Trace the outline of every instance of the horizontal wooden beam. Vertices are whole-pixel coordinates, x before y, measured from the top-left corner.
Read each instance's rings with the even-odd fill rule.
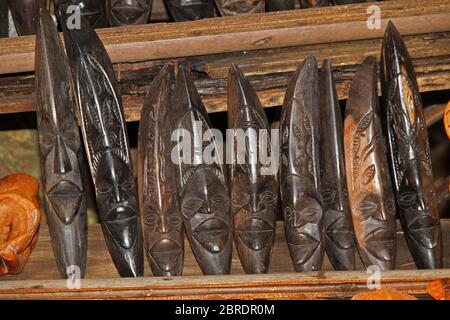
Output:
[[[188,276],[168,278],[157,278],[153,277],[112,279],[90,279],[82,280],[80,289],[68,289],[66,280],[32,280],[0,282],[0,299],[128,299],[203,299],[285,299],[350,298],[354,295],[367,290],[368,275],[366,271],[343,271],[339,272],[329,271],[327,272],[318,272],[254,275],[214,276]],[[450,268],[441,270],[431,270],[385,271],[381,273],[380,283],[382,287],[394,288],[406,293],[417,295],[425,295],[427,286],[431,281],[450,277]]]
[[[192,22],[151,24],[146,25],[101,29],[97,30],[113,62],[129,62],[200,55],[284,47],[365,39],[381,38],[386,24],[392,19],[402,34],[410,35],[446,31],[450,31],[450,0],[397,0],[377,3],[381,17],[381,29],[369,29],[366,22],[373,13],[366,11],[373,3],[317,8],[231,17],[212,18]],[[34,54],[35,36],[0,39],[0,74],[34,71]]]
[[[178,58],[176,62],[191,66],[195,78],[195,83],[209,112],[218,112],[227,110],[227,78],[229,65],[234,62],[241,67],[257,90],[262,103],[266,107],[278,106],[282,104],[288,80],[292,73],[305,58],[314,54],[320,67],[323,59],[331,59],[337,84],[337,91],[340,99],[345,99],[357,65],[368,55],[374,55],[379,58],[381,46],[381,39],[371,39],[325,44],[321,44],[284,48],[258,50],[249,52],[227,53],[195,57]],[[421,92],[444,90],[450,89],[450,32],[437,33],[408,36],[404,37],[415,67]],[[152,80],[161,66],[171,61],[166,59],[135,63],[121,63],[115,64],[116,75],[120,83],[127,122],[139,120],[144,97]],[[34,76],[4,76],[0,77],[0,113],[9,113],[34,111]],[[434,120],[442,118],[442,112],[432,112]],[[446,99],[450,99],[450,92]]]

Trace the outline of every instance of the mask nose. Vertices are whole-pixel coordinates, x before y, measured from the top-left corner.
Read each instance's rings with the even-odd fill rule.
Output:
[[[428,209],[427,203],[422,195],[418,195],[416,201],[417,201],[416,205],[417,211],[424,212],[426,212]]]
[[[292,221],[294,229],[295,228],[301,227],[303,225],[303,221],[301,217],[301,213],[296,211],[294,211],[292,217]]]
[[[122,191],[119,186],[115,185],[113,186],[112,195],[112,199],[113,199],[115,203],[120,203],[124,201],[125,199],[125,195]]]
[[[166,234],[170,232],[171,230],[170,224],[168,223],[168,219],[166,217],[162,216],[161,216],[159,220],[159,230],[161,234]]]
[[[54,170],[56,174],[66,174],[66,173],[71,171],[72,170],[70,162],[70,160],[67,153],[67,149],[63,140],[61,136],[58,135],[56,138],[56,142],[54,152]]]
[[[249,202],[251,212],[254,213],[258,212],[259,210],[260,202],[258,202],[259,198],[257,194],[253,194],[252,196],[251,194],[251,198]]]

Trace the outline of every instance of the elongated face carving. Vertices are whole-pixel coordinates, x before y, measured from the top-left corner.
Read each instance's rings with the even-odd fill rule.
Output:
[[[213,17],[214,13],[213,1],[209,0],[165,0],[167,7],[175,21],[185,21],[196,20],[204,18]]]
[[[169,200],[168,208],[166,212],[162,212],[148,205],[146,206],[145,211],[144,223],[146,226],[146,231],[150,234],[145,237],[148,241],[147,247],[149,251],[149,255],[160,269],[164,272],[170,272],[178,268],[180,263],[182,263],[181,257],[183,253],[182,222],[178,212],[179,209],[176,201]]]
[[[127,165],[117,155],[112,152],[107,152],[101,158],[98,168],[98,175],[102,177],[98,182],[96,187],[97,197],[97,202],[102,220],[118,245],[126,250],[132,247],[136,239],[138,222],[136,209],[137,207],[135,182],[131,171]]]
[[[219,4],[220,11],[225,15],[237,15],[254,13],[265,12],[265,0],[218,0]]]
[[[309,180],[299,176],[291,174],[286,177],[283,182],[283,190],[293,190],[290,192],[284,192],[283,198],[284,210],[284,215],[286,230],[286,236],[288,244],[292,249],[290,251],[295,265],[302,265],[309,261],[319,248],[321,242],[322,216],[323,215],[320,196],[314,186]]]
[[[211,253],[217,253],[223,250],[227,243],[230,232],[229,217],[229,210],[230,206],[228,192],[224,187],[222,182],[214,173],[210,168],[200,166],[195,171],[187,182],[183,189],[181,200],[182,215],[187,228],[192,231],[193,238],[205,249]]]
[[[402,74],[393,80],[389,89],[389,95],[387,115],[391,126],[395,147],[393,155],[396,166],[395,176],[399,191],[398,198],[399,207],[404,213],[404,218],[410,234],[418,243],[427,249],[434,249],[440,241],[440,230],[439,215],[436,204],[429,150],[428,141],[421,111],[421,101],[417,94],[414,83],[409,77]]]
[[[146,23],[149,15],[152,0],[111,0],[111,18],[114,22],[114,24],[127,24]]]
[[[373,261],[374,258],[382,263],[392,263],[395,256],[395,204],[393,195],[385,183],[380,190],[377,181],[386,177],[388,173],[385,161],[378,162],[378,157],[377,153],[385,153],[381,146],[383,145],[381,132],[376,129],[379,125],[378,118],[374,111],[370,111],[364,115],[358,125],[353,139],[352,152],[352,191],[356,196],[352,208],[355,229],[362,245],[366,251],[369,260]]]

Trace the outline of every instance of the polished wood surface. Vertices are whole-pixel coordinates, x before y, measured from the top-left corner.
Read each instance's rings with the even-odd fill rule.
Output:
[[[46,9],[40,9],[38,20],[36,64],[36,89],[38,93],[37,110],[36,114],[39,140],[42,188],[44,195],[45,211],[52,235],[54,251],[62,277],[69,277],[74,269],[83,278],[86,263],[87,245],[87,214],[86,201],[82,178],[83,160],[81,138],[75,116],[76,103],[68,61],[53,20]]]
[[[26,174],[10,174],[0,180],[0,276],[7,274],[18,274],[22,271],[35,245],[38,238],[38,231],[40,223],[40,207],[38,198],[39,186],[37,179]]]

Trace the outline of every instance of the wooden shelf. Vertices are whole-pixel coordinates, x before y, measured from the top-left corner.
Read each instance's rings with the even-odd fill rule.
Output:
[[[322,272],[294,273],[285,239],[283,224],[278,221],[276,239],[269,275],[244,275],[235,250],[233,252],[231,276],[203,276],[193,256],[188,243],[185,243],[185,264],[183,276],[170,278],[152,277],[146,260],[145,265],[145,277],[136,279],[120,279],[109,256],[100,226],[96,224],[89,227],[87,278],[82,281],[82,289],[73,291],[66,288],[66,280],[56,280],[59,276],[53,254],[48,230],[45,225],[41,226],[38,242],[23,272],[18,275],[8,275],[0,278],[0,299],[13,298],[155,298],[181,298],[188,299],[199,298],[256,299],[297,298],[304,294],[311,298],[348,298],[362,290],[366,290],[367,274],[358,258],[358,271],[334,272],[326,256]],[[394,287],[403,291],[417,295],[426,294],[426,284],[434,279],[450,277],[450,255],[447,250],[444,261],[445,269],[437,270],[417,271],[405,243],[403,234],[398,225],[397,270],[382,273],[382,284]],[[443,220],[444,249],[450,247],[450,220]]]

